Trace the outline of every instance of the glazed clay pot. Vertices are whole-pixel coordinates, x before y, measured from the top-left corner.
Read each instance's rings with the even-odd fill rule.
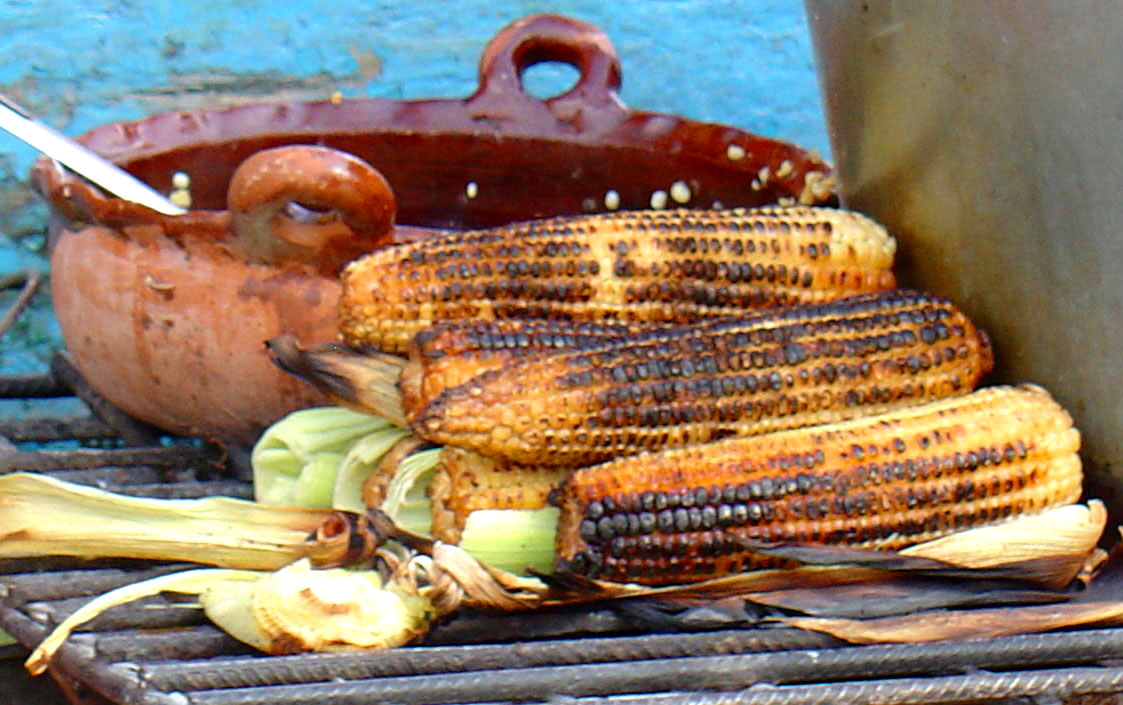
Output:
[[[68,348],[81,372],[105,397],[134,416],[174,432],[248,442],[265,426],[290,410],[328,402],[314,388],[274,368],[263,355],[263,341],[283,331],[296,331],[307,340],[331,341],[335,336],[335,307],[339,294],[338,271],[349,259],[388,243],[392,233],[393,197],[385,180],[363,161],[332,149],[293,145],[264,151],[248,159],[233,176],[229,191],[230,210],[196,222],[181,232],[178,220],[124,225],[91,224],[78,231],[63,230],[51,258],[55,310]],[[297,223],[283,213],[290,201],[333,214],[330,223]]]
[[[190,176],[193,210],[171,217],[103,194],[41,159],[31,177],[51,205],[55,306],[65,342],[81,372],[102,395],[131,415],[176,433],[250,443],[264,426],[293,409],[325,402],[317,393],[273,367],[263,349],[264,340],[287,331],[309,344],[334,340],[338,272],[349,259],[384,245],[440,229],[474,229],[545,216],[650,207],[654,195],[680,181],[689,187],[688,207],[749,206],[785,200],[833,204],[828,165],[796,147],[728,127],[628,109],[619,101],[620,65],[610,42],[595,26],[563,17],[541,14],[511,24],[490,41],[481,59],[479,89],[467,99],[400,101],[377,99],[271,104],[164,114],[139,121],[102,126],[80,140],[164,193],[178,171]],[[545,101],[524,92],[519,77],[528,66],[545,60],[569,63],[581,72],[574,88]],[[765,166],[773,178],[757,178]]]

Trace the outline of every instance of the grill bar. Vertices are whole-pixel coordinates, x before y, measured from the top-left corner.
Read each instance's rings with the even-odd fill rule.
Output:
[[[444,672],[516,669],[537,666],[587,664],[689,657],[693,656],[823,647],[837,643],[834,639],[813,633],[782,629],[588,639],[463,647],[410,648],[370,653],[329,653],[256,659],[210,660],[204,663],[173,663],[149,665],[141,668],[142,678],[155,687],[172,690],[229,688],[328,681],[337,678],[352,680],[380,677],[435,674]]]
[[[51,372],[53,376],[72,390],[89,407],[93,414],[115,430],[129,446],[158,446],[162,435],[160,431],[149,425],[134,419],[115,407],[94,390],[90,386],[77,370],[70,355],[63,350],[53,356],[51,363]]]
[[[546,700],[560,695],[578,697],[614,694],[656,693],[688,689],[701,691],[746,689],[758,683],[787,684],[935,673],[993,666],[997,656],[990,641],[975,645],[945,644],[906,648],[897,646],[831,649],[822,651],[794,651],[726,656],[673,658],[621,663],[588,664],[367,679],[345,682],[244,688],[194,693],[193,702],[215,705],[268,705],[276,702],[351,705],[374,700],[420,705],[431,703],[477,703],[495,700]],[[1030,641],[1030,648],[1011,650],[1027,658],[1018,665],[1055,662],[1079,663],[1086,660]],[[1116,638],[1112,649],[1097,650],[1102,658],[1119,655],[1123,640]],[[1076,669],[1082,678],[1104,670]],[[841,698],[836,694],[834,702],[869,702],[861,699]],[[1005,648],[996,660],[1010,665]]]
[[[122,586],[185,569],[186,565],[160,565],[144,570],[130,570],[114,569],[53,571],[0,577],[0,587],[3,591],[5,603],[13,606],[34,600],[39,601],[62,600],[70,598],[95,596]]]
[[[48,373],[44,374],[0,376],[0,398],[53,398],[73,396],[72,390],[60,381],[53,374]]]
[[[685,694],[649,695],[641,699],[625,697],[592,698],[573,701],[574,705],[628,705],[639,702],[649,705],[835,705],[839,703],[876,703],[880,705],[915,705],[937,703],[963,703],[1018,698],[1043,698],[1045,702],[1058,702],[1062,699],[1080,695],[1116,693],[1123,689],[1123,667],[1101,668],[1092,667],[1003,674],[982,673],[919,679],[894,679],[859,682],[788,686],[762,685],[736,693]],[[193,703],[218,705],[222,701],[192,699]]]
[[[75,635],[59,648],[51,667],[66,676],[84,683],[112,701],[121,705],[184,705],[183,695],[164,693],[144,688],[132,667],[126,664],[106,664],[95,660],[96,652],[93,644],[95,637],[88,635]],[[35,644],[47,635],[47,629],[17,611],[0,606],[0,620],[5,630],[22,643]]]
[[[139,497],[170,499],[188,499],[219,496],[242,499],[253,499],[252,489],[244,483],[235,481],[207,481],[185,480],[187,481],[130,485],[116,489],[112,487],[105,488]]]
[[[213,450],[208,448],[176,447],[156,447],[152,448],[131,448],[102,450],[82,449],[67,451],[44,450],[40,451],[18,451],[0,456],[0,473],[19,471],[49,472],[59,470],[137,466],[147,466],[170,470],[189,470],[215,461]]]
[[[135,466],[131,467],[99,467],[52,471],[48,473],[54,478],[72,483],[89,485],[103,489],[118,488],[113,491],[120,491],[130,486],[149,483],[155,483],[165,478],[166,473],[154,467],[148,466]]]
[[[110,427],[100,420],[90,417],[66,418],[37,417],[20,419],[0,419],[0,434],[6,437],[13,442],[44,442],[62,440],[77,440],[82,441],[115,439],[119,435]]]
[[[469,616],[462,615],[430,634],[429,643],[445,645],[480,643],[480,634],[488,634],[490,642],[507,642],[519,640],[537,640],[555,638],[576,634],[588,635],[625,634],[653,630],[650,626],[645,627],[637,620],[618,610],[589,608],[585,610],[552,610],[521,615],[517,621],[501,616],[466,612]]]
[[[250,654],[251,650],[212,625],[204,624],[198,626],[166,631],[146,631],[126,630],[99,634],[97,640],[97,655],[107,662],[123,662],[146,663],[171,659],[186,661],[207,659],[235,654]]]

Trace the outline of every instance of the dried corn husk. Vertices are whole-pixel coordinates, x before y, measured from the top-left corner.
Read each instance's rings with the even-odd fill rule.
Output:
[[[1061,572],[1040,570],[1041,559],[1030,548],[1048,546],[1054,536],[1066,536],[1061,549],[1047,551],[1063,565],[1072,566],[1095,560],[1095,545],[1107,516],[1097,501],[1087,507],[1075,506],[1017,520],[1015,527],[989,527],[958,534],[958,543],[944,539],[918,545],[909,557],[889,551],[883,558],[871,557],[867,564],[814,565],[733,575],[689,585],[658,588],[575,579],[571,582],[521,577],[483,564],[459,547],[430,541],[426,555],[398,558],[388,563],[397,581],[385,589],[372,571],[313,570],[306,559],[271,575],[248,571],[209,570],[189,571],[122,588],[92,601],[59,626],[29,658],[28,669],[40,673],[70,630],[110,606],[162,591],[196,593],[210,618],[240,640],[270,653],[347,648],[381,648],[405,643],[425,630],[435,615],[448,613],[463,605],[494,611],[517,611],[600,600],[644,597],[710,599],[736,596],[768,604],[767,593],[790,589],[878,582],[898,570],[930,570],[937,565],[952,574],[968,575],[979,566],[989,575],[1027,579],[1039,574],[1056,581]],[[807,617],[786,618],[791,626],[825,631],[856,642],[917,641],[957,637],[1030,632],[1075,624],[1123,621],[1123,601],[1054,605],[1001,610],[941,611],[937,620],[929,613],[878,620],[853,620]],[[990,544],[990,551],[965,548],[969,544]],[[1010,561],[1000,560],[1003,555],[1029,557]],[[415,536],[409,543],[423,545]]]
[[[24,665],[35,676],[46,670],[52,657],[74,629],[111,607],[163,592],[195,594],[208,617],[231,636],[266,653],[277,654],[360,648],[371,649],[399,646],[424,633],[435,614],[432,604],[411,585],[392,580],[385,586],[377,571],[315,570],[307,559],[301,559],[273,573],[216,569],[184,571],[119,588],[89,602],[57,626],[37,647]]]
[[[267,506],[246,501],[220,497],[183,500],[153,499],[128,497],[35,474],[15,473],[0,477],[0,557],[75,556],[85,558],[132,558],[156,560],[187,561],[230,568],[274,570],[302,557],[310,557],[326,563],[337,546],[307,540],[332,514],[331,510]]]
[[[262,651],[272,654],[335,650],[349,648],[386,648],[402,645],[425,632],[434,612],[430,603],[418,593],[392,581],[384,586],[377,571],[314,570],[308,560],[300,560],[253,583],[241,584],[231,591],[213,585],[199,596],[208,617],[232,636]]]
[[[1057,508],[1036,516],[1019,517],[1003,523],[960,532],[900,550],[901,555],[936,560],[960,567],[979,571],[1000,569],[1018,566],[1021,579],[1052,588],[1062,588],[1074,579],[1092,554],[1106,526],[1108,513],[1102,501],[1092,500],[1086,505],[1074,504]]]
[[[232,586],[240,582],[257,581],[263,573],[255,571],[220,569],[202,569],[169,574],[138,583],[124,586],[95,598],[81,607],[64,620],[35,648],[25,662],[26,669],[33,675],[39,675],[45,671],[51,659],[75,628],[91,620],[109,608],[163,592],[198,594],[214,585]]]

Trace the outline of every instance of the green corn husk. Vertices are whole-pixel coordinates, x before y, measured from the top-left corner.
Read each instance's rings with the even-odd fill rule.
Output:
[[[386,498],[381,508],[395,523],[399,527],[409,532],[428,537],[431,533],[432,512],[428,491],[429,484],[432,479],[439,460],[440,449],[429,449],[414,454],[406,458],[400,465],[388,488]]]
[[[541,509],[500,509],[475,511],[468,516],[459,546],[475,558],[488,566],[519,575],[527,575],[529,567],[544,573],[552,569],[555,549],[554,545],[559,509],[551,507]],[[381,508],[400,528],[424,536],[431,536],[432,510],[428,489],[439,461],[440,449],[430,449],[411,455],[402,462],[389,486],[386,500]]]
[[[560,510],[553,506],[541,509],[491,509],[472,512],[467,518],[459,546],[475,558],[488,566],[519,575],[529,575],[528,568],[547,575],[553,569],[555,550],[555,538]]]
[[[383,421],[341,408],[323,408],[295,412],[268,429],[253,451],[255,494],[258,500],[304,507],[327,507],[360,513],[367,511],[362,495],[363,484],[377,469],[382,459],[408,432]],[[552,507],[538,510],[480,510],[469,516],[459,545],[483,563],[517,574],[527,574],[527,567],[547,572],[552,566],[558,509]],[[428,489],[439,459],[440,449],[430,449],[411,454],[401,462],[387,489],[387,496],[381,508],[399,527],[422,536],[431,536],[432,512]]]
[[[362,494],[363,484],[378,467],[379,463],[397,442],[409,435],[407,431],[390,426],[384,429],[374,432],[360,439],[351,446],[346,455],[340,458],[330,501],[332,508],[360,513],[367,511]]]
[[[394,428],[386,420],[340,407],[323,407],[293,412],[267,429],[253,449],[251,458],[254,474],[255,499],[261,503],[281,506],[330,507],[335,493],[335,482],[341,461],[358,441],[377,432]]]

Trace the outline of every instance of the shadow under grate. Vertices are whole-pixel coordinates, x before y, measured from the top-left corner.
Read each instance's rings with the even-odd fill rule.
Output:
[[[107,611],[68,640],[54,661],[55,671],[122,705],[345,705],[387,702],[414,704],[548,701],[563,698],[581,703],[751,704],[1012,702],[1123,703],[1123,628],[917,645],[847,646],[828,636],[785,628],[722,629],[697,633],[650,633],[653,625],[630,611],[600,606],[501,617],[465,612],[434,631],[424,645],[386,651],[270,656],[258,655],[209,624],[199,610],[174,598],[154,597]],[[40,378],[0,378],[0,397],[79,395],[93,412],[89,418],[0,421],[0,472],[33,471],[126,494],[163,497],[252,496],[229,459],[245,456],[206,444],[172,441],[100,402],[76,380],[63,356]],[[91,597],[113,588],[191,566],[132,561],[0,560],[0,626],[28,648]],[[68,450],[19,450],[13,443],[46,443],[62,440],[133,446]],[[22,657],[26,652],[6,650],[3,657]]]

